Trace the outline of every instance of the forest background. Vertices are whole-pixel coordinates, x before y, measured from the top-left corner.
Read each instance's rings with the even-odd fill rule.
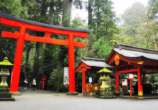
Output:
[[[76,41],[82,42],[86,43],[86,48],[75,48],[75,68],[80,63],[83,57],[90,57],[95,58],[106,59],[110,53],[114,45],[113,41],[124,44],[131,45],[133,46],[158,50],[158,26],[157,28],[158,20],[158,0],[148,0],[148,6],[146,7],[142,4],[138,2],[134,3],[130,8],[126,9],[124,13],[118,18],[113,10],[112,4],[113,4],[111,0],[88,0],[88,3],[81,0],[0,0],[0,11],[21,18],[54,25],[57,25],[67,27],[85,29],[93,29],[92,33],[85,39],[79,38],[75,38]],[[66,91],[67,87],[63,85],[63,67],[68,65],[68,47],[57,45],[46,44],[35,42],[31,42],[25,41],[23,56],[21,67],[21,74],[31,82],[35,76],[37,80],[37,87],[40,88],[41,86],[41,78],[43,75],[47,75],[46,87],[44,88],[59,91]],[[1,62],[6,55],[13,64],[15,53],[17,40],[13,39],[0,37],[0,60]],[[82,20],[79,16],[72,20],[71,15],[72,7],[74,7],[77,9],[86,9],[88,12],[88,23]],[[13,32],[18,31],[18,29],[0,25],[0,33],[3,31],[8,31]],[[148,80],[151,82],[158,80],[158,75],[148,75]],[[32,35],[44,37],[44,33],[40,32],[26,31]],[[56,35],[51,34],[51,38],[60,39],[66,39],[66,36]],[[81,83],[82,74],[80,72],[76,74],[76,81]],[[92,75],[95,80],[96,74],[87,74],[87,79],[89,75]]]

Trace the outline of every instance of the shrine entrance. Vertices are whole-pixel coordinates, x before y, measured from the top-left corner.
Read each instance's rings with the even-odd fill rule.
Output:
[[[119,78],[119,74],[126,73],[126,74],[131,73],[137,75],[138,81],[135,88],[135,92],[136,92],[138,96],[143,96],[146,92],[150,92],[151,95],[152,91],[148,91],[147,88],[151,88],[151,85],[148,85],[146,82],[146,74],[153,74],[158,73],[158,51],[149,49],[135,47],[127,45],[119,44],[120,43],[115,43],[115,45],[111,53],[107,59],[106,62],[115,68],[115,77],[116,89],[116,93],[119,94],[119,84],[120,80]],[[157,95],[158,97],[158,94]]]
[[[30,41],[36,42],[47,43],[51,44],[68,46],[68,52],[69,70],[69,91],[71,94],[75,93],[75,73],[74,54],[74,47],[86,48],[85,47],[85,43],[77,42],[74,39],[74,37],[86,38],[88,35],[93,30],[89,29],[78,29],[63,27],[41,23],[23,19],[16,17],[0,12],[0,20],[1,24],[13,27],[19,28],[19,32],[12,33],[10,32],[2,31],[1,37],[7,37],[17,39],[17,44],[15,56],[14,65],[12,72],[11,81],[10,92],[18,92],[18,88],[20,75],[20,71],[22,56],[24,44],[25,40]],[[26,30],[41,32],[45,33],[45,37],[32,36],[26,33]],[[68,39],[62,40],[54,39],[50,38],[51,36],[51,34],[56,34],[61,35],[68,36]]]

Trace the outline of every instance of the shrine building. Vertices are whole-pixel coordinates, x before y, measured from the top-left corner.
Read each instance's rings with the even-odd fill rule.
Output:
[[[111,53],[108,58],[107,58],[105,62],[110,65],[114,67],[115,71],[115,77],[116,89],[116,93],[119,93],[119,74],[126,73],[133,73],[137,75],[138,77],[138,96],[143,96],[143,85],[146,84],[146,74],[151,74],[158,73],[158,51],[149,49],[142,48],[126,45],[121,44],[117,43],[116,42],[114,47]]]

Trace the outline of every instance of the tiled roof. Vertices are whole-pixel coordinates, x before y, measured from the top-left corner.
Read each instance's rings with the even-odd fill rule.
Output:
[[[147,49],[143,48],[134,47],[134,46],[125,45],[117,43],[116,43],[114,47],[113,51],[125,57],[132,58],[141,58],[143,60],[147,59],[150,60],[158,60],[158,51],[156,50]]]
[[[114,68],[111,66],[104,62],[106,61],[104,59],[100,59],[90,58],[84,57],[82,61],[82,62],[91,67],[99,67],[104,68],[102,67],[110,68]]]

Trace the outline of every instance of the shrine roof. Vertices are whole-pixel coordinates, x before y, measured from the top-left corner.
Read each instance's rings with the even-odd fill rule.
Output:
[[[118,53],[118,54],[123,56],[124,57],[132,59],[136,59],[137,61],[137,59],[142,60],[154,60],[158,61],[158,51],[156,50],[149,49],[136,47],[127,45],[119,44],[120,43],[115,43],[115,45],[109,57],[106,61],[107,62],[109,61],[113,54],[114,53]]]
[[[110,68],[114,68],[112,66],[107,64],[107,62],[106,64],[104,59],[99,59],[93,58],[83,57],[83,58],[82,62],[91,67],[99,67],[104,68],[102,67]]]
[[[72,28],[59,26],[55,25],[51,25],[43,23],[33,21],[20,18],[7,14],[0,12],[0,17],[6,18],[7,19],[16,21],[29,24],[34,25],[45,27],[49,28],[53,28],[67,31],[84,32],[82,33],[91,33],[92,29],[82,29]]]

